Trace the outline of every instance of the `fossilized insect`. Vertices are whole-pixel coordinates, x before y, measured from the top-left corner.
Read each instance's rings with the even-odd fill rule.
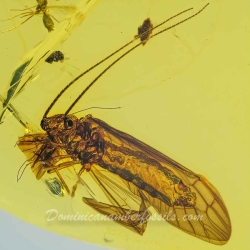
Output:
[[[49,55],[46,59],[45,62],[52,64],[54,62],[59,62],[59,61],[63,62],[64,58],[64,54],[60,51],[55,51]]]
[[[90,88],[116,63],[133,50],[163,31],[147,37],[143,32],[136,37],[141,39],[140,43],[124,53],[100,73],[76,99],[64,114],[58,114],[51,117],[47,117],[52,107],[65,91],[77,80],[85,74],[88,70],[81,74],[67,85],[55,99],[46,111],[41,122],[41,128],[47,133],[29,134],[19,138],[18,146],[25,154],[33,172],[37,179],[41,179],[45,174],[57,176],[46,183],[52,193],[62,197],[65,191],[74,197],[80,184],[89,189],[85,184],[83,174],[88,173],[94,180],[107,197],[109,203],[98,201],[94,198],[82,197],[82,201],[102,214],[112,217],[118,223],[142,235],[146,229],[148,219],[150,215],[148,208],[152,205],[156,210],[167,222],[184,231],[203,240],[219,245],[224,244],[229,240],[231,233],[231,223],[226,207],[218,191],[202,176],[195,173],[158,151],[133,137],[112,127],[103,121],[88,115],[79,119],[74,115],[69,113],[75,105]],[[67,182],[63,171],[74,167],[78,181],[71,187]],[[194,221],[188,218],[200,218]],[[167,219],[170,213],[172,220]],[[152,32],[148,28],[146,32]]]
[[[11,31],[21,26],[33,17],[37,15],[42,14],[44,27],[50,32],[54,30],[55,25],[53,19],[59,22],[56,18],[49,13],[50,9],[54,8],[62,10],[66,10],[72,12],[76,10],[74,6],[49,6],[47,0],[37,0],[37,5],[27,8],[20,10],[22,13],[5,20],[1,20],[1,22],[4,21],[8,21],[18,17],[21,18],[26,18],[26,19],[17,25],[11,28],[4,31],[1,31],[0,34],[6,32]],[[35,10],[31,9],[35,7]]]

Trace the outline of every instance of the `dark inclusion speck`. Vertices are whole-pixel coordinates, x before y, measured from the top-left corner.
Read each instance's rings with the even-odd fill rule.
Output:
[[[64,54],[60,51],[55,51],[44,61],[51,64],[54,62],[63,61],[64,59]]]
[[[147,17],[146,21],[145,19],[142,25],[138,27],[138,35],[134,37],[140,37],[141,43],[142,41],[143,45],[145,45],[150,36],[152,32],[153,25],[149,17],[148,19]]]

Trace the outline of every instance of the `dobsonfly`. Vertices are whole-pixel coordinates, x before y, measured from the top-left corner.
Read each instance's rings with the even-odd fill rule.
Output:
[[[56,178],[44,181],[51,192],[61,197],[66,193],[74,197],[80,185],[84,185],[87,190],[91,190],[81,176],[88,173],[101,189],[110,203],[100,202],[93,197],[81,197],[83,202],[104,215],[114,217],[114,221],[141,235],[145,232],[150,213],[148,209],[151,205],[167,222],[189,234],[211,243],[220,245],[224,244],[229,240],[231,233],[231,223],[227,209],[217,189],[204,177],[193,172],[155,149],[127,134],[112,127],[100,119],[88,115],[79,119],[70,112],[75,105],[98,80],[115,64],[139,46],[167,30],[181,23],[175,25],[151,35],[152,26],[148,18],[138,29],[138,34],[134,39],[140,39],[139,43],[122,54],[101,72],[81,93],[70,106],[64,114],[59,114],[49,117],[48,115],[54,105],[64,92],[76,81],[93,68],[85,71],[69,83],[58,95],[47,109],[40,124],[45,133],[30,134],[20,137],[17,144],[21,151],[26,155],[28,164],[38,180],[46,174],[57,177]],[[66,180],[67,176],[62,172],[73,167],[78,180],[74,183],[72,190]],[[22,165],[16,178],[20,179],[24,170],[21,174]],[[192,16],[196,15],[206,8],[208,4]],[[200,219],[196,220],[188,219],[194,217]],[[169,213],[173,219],[168,220]]]
[[[55,26],[53,19],[59,22],[56,18],[49,13],[50,8],[56,8],[61,10],[66,9],[69,11],[73,12],[77,9],[73,6],[49,6],[47,0],[35,0],[37,1],[37,5],[25,9],[19,10],[24,12],[21,13],[5,20],[1,20],[0,22],[4,21],[8,21],[13,19],[17,17],[23,18],[27,17],[26,19],[19,24],[11,28],[4,31],[1,31],[0,34],[8,32],[13,30],[21,26],[33,17],[37,15],[42,14],[43,16],[43,23],[45,28],[50,32],[54,30]],[[31,9],[35,7],[35,11]]]

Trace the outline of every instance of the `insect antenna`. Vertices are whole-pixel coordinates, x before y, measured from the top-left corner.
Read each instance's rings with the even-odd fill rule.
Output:
[[[50,63],[48,64],[52,64],[54,62],[64,62],[68,65],[78,70],[80,69],[70,64],[65,62],[65,60],[71,59],[69,58],[65,58],[65,54],[63,52],[59,51],[55,51],[51,53],[45,60],[45,62]]]
[[[20,18],[24,17],[29,14],[36,13],[31,9],[33,8],[37,6],[38,5],[36,5],[23,9],[11,9],[11,11],[25,11],[29,10],[29,12],[27,12],[21,13],[11,17],[11,18],[6,19],[2,20],[0,20],[0,22],[8,21],[20,16]]]
[[[65,61],[66,64],[78,70],[80,70],[80,69],[66,62]]]
[[[35,5],[24,9],[13,9],[11,10],[18,11],[25,11],[30,10],[30,11],[22,13],[19,14],[7,19],[1,20],[0,21],[1,22],[8,21],[13,19],[17,17],[23,18],[29,16],[29,17],[19,24],[7,30],[3,31],[0,32],[0,34],[5,33],[9,31],[13,30],[19,27],[30,19],[35,15],[36,15],[36,12],[30,9],[35,7],[38,5]]]
[[[125,56],[131,52],[135,49],[142,44],[144,44],[144,41],[141,41],[141,42],[130,49],[119,57],[114,61],[107,67],[90,83],[75,100],[68,109],[65,113],[65,117],[77,103],[82,97],[94,84],[99,78],[103,75],[113,66]],[[154,34],[149,37],[148,40],[161,34],[166,31],[171,29],[189,20],[197,15],[203,11],[209,4],[209,3],[197,12],[190,16],[186,18],[181,21],[177,22],[177,23],[170,26]],[[162,22],[165,23],[165,22],[166,21]]]
[[[31,10],[33,8],[37,7],[37,5],[33,5],[35,6],[31,6],[24,9],[10,9],[13,11],[22,11]],[[9,19],[7,20],[13,19],[13,17]]]
[[[0,32],[0,34],[5,33],[9,31],[11,31],[19,27],[29,20],[30,19],[35,15],[33,12],[30,12],[30,14],[27,13],[27,14],[21,17],[29,16],[29,17],[19,24],[7,30],[3,31]],[[30,17],[29,15],[32,13],[32,14]]]
[[[32,11],[28,11],[30,12],[21,13],[10,18],[2,20],[0,20],[0,22],[3,22],[8,21],[20,16],[20,18],[22,18],[26,16],[32,14],[30,13],[35,13]]]
[[[104,109],[107,110],[105,109],[110,110],[115,109],[119,109],[122,107],[105,107],[107,108],[103,107],[88,107],[90,108],[86,108],[73,113],[72,112],[73,115],[78,113],[83,112],[87,110],[94,109]]]
[[[194,8],[191,8],[187,9],[178,13],[178,14],[172,16],[161,23],[137,36],[133,39],[112,53],[85,71],[79,75],[68,84],[56,97],[52,102],[44,114],[43,118],[47,117],[48,114],[54,105],[57,101],[68,88],[73,85],[76,81],[89,72],[116,54],[138,39],[139,39],[147,34],[152,32],[155,29],[166,23],[171,20],[178,16],[179,16],[193,9]],[[207,5],[200,10],[200,11],[189,17],[181,21],[176,24],[171,26],[166,29],[165,30],[165,31],[170,29],[186,21],[199,14],[208,4]],[[146,42],[143,42],[139,43],[137,47]],[[155,36],[156,35],[152,35],[151,37]]]
[[[65,60],[69,60],[71,58],[64,58],[64,61],[63,62],[68,65],[78,70],[80,70],[80,69],[66,62],[65,61]]]

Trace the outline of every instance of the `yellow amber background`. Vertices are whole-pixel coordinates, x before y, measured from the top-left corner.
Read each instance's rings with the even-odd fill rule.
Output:
[[[174,159],[193,171],[203,175],[219,190],[230,214],[232,226],[232,237],[222,249],[245,249],[248,244],[249,218],[249,152],[250,148],[249,99],[249,16],[247,12],[249,5],[246,0],[231,1],[211,1],[210,6],[199,15],[186,23],[149,41],[146,45],[131,53],[107,73],[86,95],[72,111],[95,106],[108,107],[122,106],[117,110],[91,110],[81,113],[79,117],[89,113],[103,120],[113,127],[132,135]],[[63,63],[39,64],[35,71],[39,76],[12,104],[17,108],[33,123],[38,126],[44,112],[57,93],[75,76],[131,39],[136,34],[137,28],[147,16],[157,23],[187,8],[195,6],[197,11],[206,1],[138,1],[128,2],[100,0],[87,14],[80,27],[74,30],[63,43],[57,42],[53,43],[56,36],[51,31],[50,35],[42,24],[41,16],[35,17],[18,29],[0,35],[1,51],[1,96],[5,93],[15,67],[22,62],[31,49],[44,40],[51,41],[44,45],[44,50],[52,48],[63,51],[68,59]],[[14,146],[18,137],[24,134],[24,128],[10,115],[0,127],[1,172],[0,177],[0,208],[27,222],[63,235],[111,248],[128,249],[217,249],[217,246],[204,242],[181,231],[164,222],[149,222],[147,229],[142,237],[131,232],[114,223],[47,222],[45,214],[48,209],[54,208],[63,214],[71,211],[72,202],[69,196],[58,200],[48,194],[43,183],[37,181],[28,167],[19,183],[16,182],[17,172],[26,157]],[[61,100],[52,111],[50,115],[64,112],[78,94],[102,69],[99,69],[82,78]],[[4,1],[0,16],[2,20],[13,15],[11,9],[29,7],[31,1]],[[14,25],[18,21],[0,22],[0,30],[4,30]],[[83,212],[94,212],[83,204]],[[85,1],[73,1],[81,7]],[[58,31],[65,22],[56,25]],[[59,17],[65,16],[60,12]]]

